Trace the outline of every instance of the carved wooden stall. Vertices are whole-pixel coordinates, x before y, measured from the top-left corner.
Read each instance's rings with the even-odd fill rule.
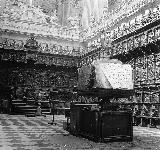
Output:
[[[135,21],[131,28],[127,28],[122,31],[124,34],[119,35],[118,37],[114,37],[113,43],[114,49],[113,47],[113,52],[111,58],[117,58],[122,61],[126,63],[130,63],[132,65],[134,77],[134,88],[135,94],[131,102],[125,102],[120,104],[126,107],[131,107],[133,111],[133,121],[134,125],[138,125],[145,126],[155,127],[160,124],[160,107],[159,94],[160,90],[159,73],[159,69],[160,35],[160,16],[159,12],[160,12],[158,5],[154,10],[150,9],[146,16],[143,16],[139,22],[135,19]],[[119,51],[117,54],[117,49]]]
[[[148,10],[144,10],[135,15],[131,20],[126,20],[122,19],[122,22],[119,21],[121,25],[117,25],[111,32],[112,33],[109,37],[112,42],[111,42],[109,47],[94,47],[95,50],[91,53],[85,55],[81,60],[81,66],[89,65],[93,60],[108,56],[108,57],[112,58],[116,58],[124,62],[124,63],[128,63],[132,65],[133,70],[134,84],[134,88],[135,94],[131,102],[124,99],[118,102],[125,107],[130,107],[133,111],[133,119],[135,125],[149,126],[154,127],[160,124],[160,111],[159,90],[160,86],[159,77],[160,68],[159,63],[160,59],[160,6],[155,2]]]
[[[21,109],[23,104],[27,105],[29,107],[34,106],[35,111],[35,106],[39,98],[38,95],[40,92],[44,95],[41,101],[42,105],[41,105],[44,109],[50,107],[49,102],[48,94],[51,88],[57,89],[62,91],[58,98],[64,101],[68,101],[63,95],[63,91],[72,90],[73,86],[77,84],[77,72],[78,58],[73,57],[69,56],[62,56],[49,54],[38,52],[34,50],[30,50],[24,51],[22,50],[6,49],[3,44],[0,50],[0,59],[1,57],[0,65],[1,63],[0,70],[0,83],[1,87],[8,87],[13,89],[12,98],[12,103],[14,107],[14,103],[21,105]],[[17,105],[15,110],[13,106],[14,111],[20,107]],[[64,109],[65,105],[59,107],[59,108],[63,107]],[[16,91],[20,91],[18,95]],[[65,111],[60,111],[63,112]]]

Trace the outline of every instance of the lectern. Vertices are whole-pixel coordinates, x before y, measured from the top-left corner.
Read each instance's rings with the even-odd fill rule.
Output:
[[[96,89],[88,91],[81,91],[77,92],[77,96],[78,102],[73,102],[71,103],[70,112],[70,119],[69,132],[74,135],[79,136],[77,135],[82,136],[92,140],[100,142],[115,141],[132,141],[133,137],[132,115],[132,111],[123,109],[116,103],[112,103],[108,101],[112,97],[117,97],[119,93],[119,97],[129,97],[134,92],[131,90],[120,91],[115,90],[111,91],[112,90],[108,91],[104,89]],[[105,95],[109,94],[109,98]],[[86,99],[87,103],[83,100]],[[116,92],[117,96],[114,96]],[[103,99],[102,98],[103,96],[106,96]],[[80,99],[83,101],[80,102]]]
[[[129,99],[133,94],[132,69],[130,65],[126,64],[122,64],[119,60],[113,60],[105,59],[103,60],[99,60],[94,62],[89,66],[84,66],[79,69],[78,80],[78,89],[75,97],[71,104],[70,111],[70,119],[69,132],[74,135],[78,136],[82,136],[99,142],[116,141],[132,141],[133,137],[132,114],[131,109],[122,108],[117,101]]]

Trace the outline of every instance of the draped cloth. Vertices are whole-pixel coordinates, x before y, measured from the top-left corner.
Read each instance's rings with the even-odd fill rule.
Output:
[[[132,90],[133,88],[132,70],[131,65],[127,64],[121,64],[123,63],[118,60],[114,59],[102,59],[104,60],[99,60],[95,61],[89,66],[85,66],[79,69],[78,84],[78,89],[83,90],[90,88],[95,88],[114,89],[119,89]]]

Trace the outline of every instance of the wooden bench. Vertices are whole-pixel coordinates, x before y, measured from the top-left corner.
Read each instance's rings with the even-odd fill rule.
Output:
[[[160,119],[160,117],[145,116],[139,115],[137,116],[133,116],[133,123],[135,123],[137,125],[143,126],[147,126],[148,125],[150,127],[156,127],[157,124],[158,126]]]

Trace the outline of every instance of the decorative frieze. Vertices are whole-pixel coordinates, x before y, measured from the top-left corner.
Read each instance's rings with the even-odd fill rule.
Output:
[[[79,67],[79,59],[74,57],[70,57],[55,55],[39,53],[35,52],[25,51],[6,50],[2,50],[2,48],[0,54],[1,60],[7,61],[11,61],[22,62],[27,63],[27,61],[33,61],[33,65],[38,64],[45,64],[47,66],[55,65],[58,66],[62,66],[75,67]]]
[[[83,50],[83,48],[78,45],[77,46],[69,43],[67,44],[59,43],[54,43],[54,41],[49,43],[41,41],[38,41],[40,40],[36,38],[38,37],[33,37],[37,43],[36,47],[30,47],[30,48],[27,46],[27,42],[30,38],[30,36],[27,40],[23,39],[23,41],[20,37],[16,38],[15,38],[11,36],[6,37],[2,35],[0,38],[0,48],[8,49],[21,50],[26,50],[31,49],[29,50],[35,50],[39,52],[53,54],[65,55],[70,56],[80,56]],[[9,33],[8,34],[9,36]]]
[[[110,32],[114,32],[111,34],[112,36],[111,38],[114,40],[112,41],[116,40],[116,39],[133,32],[137,32],[135,31],[153,22],[155,22],[155,21],[160,19],[160,5],[157,6],[157,7],[145,10],[145,13],[141,14],[137,16],[136,15],[134,19],[133,19],[128,22],[124,23],[121,24],[121,28],[119,27],[118,27]],[[119,33],[123,33],[121,34],[117,34],[117,32]]]

